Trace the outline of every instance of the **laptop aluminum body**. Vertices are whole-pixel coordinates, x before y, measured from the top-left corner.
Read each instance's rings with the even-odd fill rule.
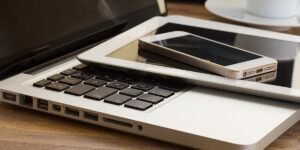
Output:
[[[2,102],[8,103],[37,111],[65,117],[89,123],[148,137],[194,148],[209,149],[263,149],[286,130],[300,119],[299,105],[291,103],[287,103],[264,98],[229,92],[202,87],[189,87],[175,94],[161,103],[145,111],[141,111],[113,105],[98,101],[90,100],[80,97],[66,94],[62,92],[56,92],[32,86],[35,82],[74,67],[81,64],[76,58],[70,56],[32,70],[28,71],[24,71],[8,78],[4,79],[0,82],[0,98]],[[31,103],[26,100],[27,98],[32,99]],[[40,105],[44,101],[48,105]]]

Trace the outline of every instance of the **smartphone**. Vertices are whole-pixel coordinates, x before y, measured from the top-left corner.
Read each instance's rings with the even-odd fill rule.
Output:
[[[258,75],[277,70],[277,62],[275,59],[244,50],[239,48],[222,43],[209,39],[189,33],[181,31],[174,31],[170,32],[146,37],[139,39],[139,48],[147,50],[172,59],[215,73],[229,78],[236,79],[240,79],[247,78]]]
[[[209,72],[205,70],[189,65],[172,59],[169,59],[164,56],[159,55],[155,53],[148,51],[144,49],[139,49],[138,51],[138,55],[146,59],[143,60],[145,61],[148,63],[149,63],[162,66],[171,67],[188,70],[191,71],[199,72],[203,73],[216,75],[215,73]],[[273,71],[258,75],[243,79],[242,80],[250,81],[254,82],[267,83],[276,80],[277,76],[277,72],[278,70],[274,71]]]

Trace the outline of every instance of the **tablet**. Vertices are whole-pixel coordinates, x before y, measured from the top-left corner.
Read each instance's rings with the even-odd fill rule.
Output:
[[[79,55],[78,58],[81,62],[89,64],[94,64],[129,70],[133,70],[146,73],[179,78],[191,83],[203,86],[244,93],[254,95],[268,97],[280,100],[295,102],[300,102],[300,57],[298,53],[300,37],[286,34],[233,25],[186,17],[178,16],[168,16],[166,17],[155,17],[105,42]],[[239,80],[231,79],[208,72],[191,66],[158,56],[149,52],[138,49],[138,40],[143,37],[172,31],[183,31],[224,43],[266,56],[274,58],[278,61],[278,68],[276,72],[253,78],[244,80]]]

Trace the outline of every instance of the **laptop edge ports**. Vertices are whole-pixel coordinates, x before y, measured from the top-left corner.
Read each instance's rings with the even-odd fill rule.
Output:
[[[3,92],[3,99],[6,100],[14,102],[16,102],[16,97],[18,97],[14,94],[9,93],[5,92]]]
[[[89,120],[98,121],[98,115],[94,113],[86,112],[84,112],[83,116],[84,118]]]
[[[65,113],[69,115],[79,117],[79,110],[67,107],[65,109]]]
[[[52,104],[52,110],[56,112],[61,112],[61,106],[60,105]]]
[[[20,98],[20,104],[24,106],[31,107],[33,107],[33,97],[24,95],[21,95]]]
[[[109,123],[122,126],[131,128],[134,126],[132,124],[125,122],[112,119],[104,117],[103,116],[103,121]]]
[[[37,101],[37,108],[44,110],[48,110],[48,101],[39,99]]]

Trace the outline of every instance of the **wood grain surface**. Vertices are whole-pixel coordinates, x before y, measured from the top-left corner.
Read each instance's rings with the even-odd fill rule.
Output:
[[[155,140],[134,135],[101,127],[67,119],[60,117],[25,109],[0,102],[0,150],[23,150],[28,149],[37,150],[44,149],[46,150],[67,149],[78,150],[76,149],[95,150],[101,149],[108,150],[141,150],[139,149],[148,150],[156,149],[161,150],[170,150],[189,149],[184,147]],[[188,16],[231,23],[235,23],[215,16],[210,13],[203,7],[203,3],[200,1],[195,0],[195,1],[175,1],[168,1],[168,6],[169,14],[183,15]],[[267,148],[268,150],[287,149],[295,150],[300,149],[300,122],[298,122],[275,141]],[[300,28],[292,28],[288,33],[300,35]]]

